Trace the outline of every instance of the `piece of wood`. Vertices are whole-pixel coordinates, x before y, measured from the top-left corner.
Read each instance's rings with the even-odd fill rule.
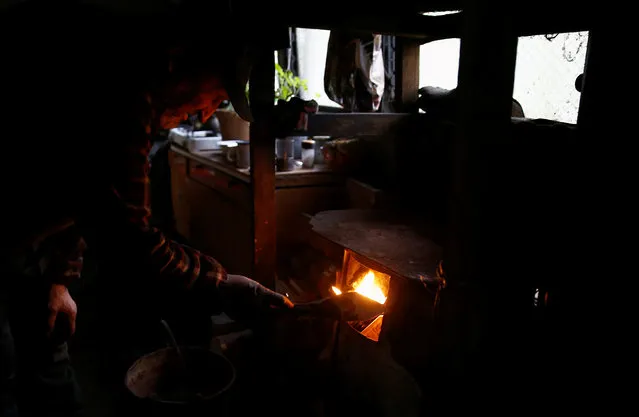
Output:
[[[493,4],[486,7],[473,0],[465,2],[466,17],[461,41],[458,90],[459,98],[459,117],[452,152],[452,183],[450,207],[450,234],[445,250],[444,268],[449,286],[441,297],[454,297],[461,293],[472,294],[463,309],[463,318],[451,321],[448,345],[455,339],[451,335],[458,331],[466,334],[466,352],[450,356],[451,366],[463,367],[463,378],[469,381],[467,385],[448,392],[433,393],[447,399],[468,398],[471,404],[489,397],[496,387],[486,387],[481,382],[490,375],[500,381],[497,388],[512,398],[521,393],[516,387],[524,381],[522,367],[526,356],[522,348],[527,343],[519,339],[526,326],[524,313],[533,300],[521,298],[527,285],[518,270],[531,265],[521,265],[517,243],[517,224],[527,220],[509,196],[517,181],[512,174],[515,169],[516,157],[509,150],[512,97],[517,50],[517,34],[513,31],[510,6]],[[452,412],[459,414],[469,411],[463,403]],[[518,398],[511,403],[524,404],[523,400]]]
[[[605,68],[608,64],[607,60],[601,58],[606,48],[608,48],[601,33],[597,31],[593,31],[589,33],[587,53],[583,77],[577,124],[578,128],[582,133],[593,132],[601,122],[605,110],[615,106],[610,106],[602,99],[606,97],[606,90],[611,90],[610,86],[602,81],[601,77],[605,75]],[[616,110],[612,111],[618,114]]]
[[[358,0],[345,2],[338,0],[325,0],[320,7],[313,8],[313,14],[327,14],[331,11],[336,17],[341,14],[336,12],[339,8],[339,11],[348,14],[353,14],[358,11],[362,14],[367,15],[371,15],[376,11],[378,15],[387,14],[397,14],[397,10],[407,13],[414,13],[430,11],[437,11],[460,10],[461,0],[400,0],[393,3],[393,7],[381,8],[371,8],[370,4],[363,0]],[[250,0],[230,0],[236,13],[239,11],[246,12],[265,13],[272,10],[267,3],[256,3]],[[248,7],[255,5],[252,9]]]
[[[461,37],[463,30],[463,21],[465,12],[436,16],[426,16],[411,12],[397,13],[388,13],[385,8],[383,12],[376,14],[359,11],[340,11],[340,13],[304,13],[287,15],[285,19],[286,24],[297,27],[334,30],[345,29],[352,31],[366,33],[379,33],[415,39],[423,43],[439,39]],[[512,20],[514,33],[518,36],[527,36],[543,34],[582,31],[589,29],[596,17],[595,9],[582,4],[571,3],[558,5],[556,2],[545,7],[536,3],[534,8],[524,3],[510,15]],[[323,9],[332,10],[330,6],[323,4]]]
[[[272,119],[274,100],[274,51],[265,46],[256,53],[255,65],[252,70],[249,86],[251,109],[254,120],[250,127],[250,135],[251,187],[253,199],[253,225],[254,237],[253,278],[270,289],[275,289],[276,257],[276,216],[275,193],[275,138],[273,132]]]
[[[413,39],[422,42],[451,37],[458,37],[460,16],[456,15],[437,16],[437,17],[414,14],[390,15],[382,13],[375,15],[365,15],[357,12],[353,13],[335,13],[331,15],[327,15],[312,13],[289,17],[290,24],[296,27],[335,30],[344,29],[354,32],[369,33],[379,33],[400,36]]]
[[[420,65],[420,43],[412,39],[398,37],[396,41],[396,92],[395,99],[397,111],[409,113],[416,112],[417,108],[416,104],[418,97]]]
[[[309,136],[355,137],[368,136],[382,136],[388,133],[396,131],[398,127],[405,123],[411,123],[423,119],[422,115],[418,114],[400,113],[316,113],[318,114],[309,115],[307,131],[302,133]]]
[[[297,217],[302,213],[316,214],[316,212],[333,209],[339,209],[348,207],[348,202],[344,188],[335,186],[314,186],[312,187],[307,187],[285,188],[276,190],[276,200],[278,231],[277,234],[279,245],[293,245],[303,243],[303,239],[299,229],[295,227]]]
[[[369,185],[351,178],[350,177],[346,183],[346,187],[348,194],[350,204],[350,208],[363,209],[374,209],[379,208],[380,204],[384,201],[384,195],[383,190],[375,188]]]
[[[461,40],[458,93],[460,114],[457,126],[458,133],[453,145],[451,220],[450,240],[446,248],[446,267],[453,280],[463,282],[490,279],[479,267],[481,256],[479,252],[485,245],[480,236],[480,228],[485,231],[492,227],[481,216],[491,214],[490,219],[499,222],[493,214],[501,207],[492,207],[498,200],[493,201],[486,195],[479,195],[489,187],[497,193],[504,192],[485,174],[500,172],[502,177],[493,179],[504,185],[510,178],[494,166],[486,166],[483,156],[493,147],[503,144],[509,140],[508,131],[512,106],[512,96],[517,49],[517,36],[513,33],[506,11],[484,9],[470,1],[464,35]]]

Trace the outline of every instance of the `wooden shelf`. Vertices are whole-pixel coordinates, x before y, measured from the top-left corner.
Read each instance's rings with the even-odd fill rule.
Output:
[[[319,113],[309,115],[307,131],[297,131],[292,135],[315,136],[330,136],[334,138],[343,137],[384,136],[390,132],[415,131],[420,131],[429,125],[438,124],[456,124],[451,120],[432,117],[425,113]],[[558,129],[574,129],[576,125],[555,121],[549,121],[542,119],[535,119],[511,117],[511,126],[518,129],[535,128],[539,126],[554,127]],[[277,176],[296,173],[297,171],[277,172]]]
[[[325,165],[317,165],[310,169],[306,169],[300,168],[292,171],[280,172],[276,172],[275,177],[275,189],[297,187],[325,186],[329,185],[342,184],[345,180],[344,176],[332,171]],[[185,157],[193,162],[209,169],[223,173],[242,184],[249,186],[251,183],[250,169],[241,169],[229,163],[220,155],[214,152],[191,152],[177,145],[173,144],[170,149],[177,154]]]

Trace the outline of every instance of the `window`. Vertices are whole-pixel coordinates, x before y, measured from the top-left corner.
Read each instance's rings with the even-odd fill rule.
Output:
[[[544,35],[524,37],[519,37],[513,96],[522,106],[527,118],[542,118],[576,124],[580,94],[575,88],[575,80],[584,70],[588,32],[576,32],[553,35]],[[420,86],[435,86],[449,89],[457,87],[460,39],[448,39],[428,43],[420,47]]]
[[[460,39],[446,39],[428,43],[420,47],[420,66],[419,83],[420,87],[427,86],[434,86],[448,89],[452,89],[457,86],[458,70],[460,47]]]
[[[524,37],[519,38],[513,97],[522,105],[526,118],[542,118],[576,124],[580,94],[575,88],[575,79],[583,72],[588,38],[588,32],[575,32],[555,35],[544,35]],[[341,107],[329,99],[324,90],[324,71],[330,30],[302,29],[297,28],[296,33],[299,75],[307,80],[308,90],[302,98],[316,99],[321,106]],[[460,39],[446,39],[425,44],[420,47],[420,86],[434,86],[450,89],[457,87]]]
[[[560,34],[555,37],[539,36],[523,37],[519,39],[513,96],[520,102],[527,117],[542,118],[570,123],[576,123],[578,113],[580,94],[575,87],[575,80],[584,70],[588,33],[584,32]]]
[[[308,29],[297,28],[295,33],[297,45],[297,59],[299,74],[300,78],[307,80],[308,91],[301,95],[303,99],[315,99],[319,105],[340,108],[340,105],[330,100],[326,94],[324,88],[324,75],[327,51],[330,34],[330,30]]]

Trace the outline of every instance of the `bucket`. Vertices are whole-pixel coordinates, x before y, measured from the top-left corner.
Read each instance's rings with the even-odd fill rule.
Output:
[[[155,351],[140,358],[126,372],[125,383],[128,392],[132,395],[136,410],[142,412],[146,415],[159,416],[178,415],[182,416],[209,415],[223,416],[227,415],[228,397],[227,393],[234,383],[236,376],[235,369],[228,359],[219,354],[204,348],[194,347],[180,347],[185,365],[180,361],[175,349],[170,347]]]

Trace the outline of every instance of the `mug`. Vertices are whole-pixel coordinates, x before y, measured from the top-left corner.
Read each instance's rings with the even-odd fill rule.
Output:
[[[228,149],[227,158],[228,161],[235,164],[238,168],[243,169],[248,169],[250,166],[250,141],[237,140],[237,146]]]
[[[236,141],[221,141],[220,144],[220,148],[222,152],[223,157],[229,162],[233,162],[234,164],[234,160],[230,159],[234,156],[230,155],[230,154],[235,152],[235,147],[236,149],[237,145]]]

